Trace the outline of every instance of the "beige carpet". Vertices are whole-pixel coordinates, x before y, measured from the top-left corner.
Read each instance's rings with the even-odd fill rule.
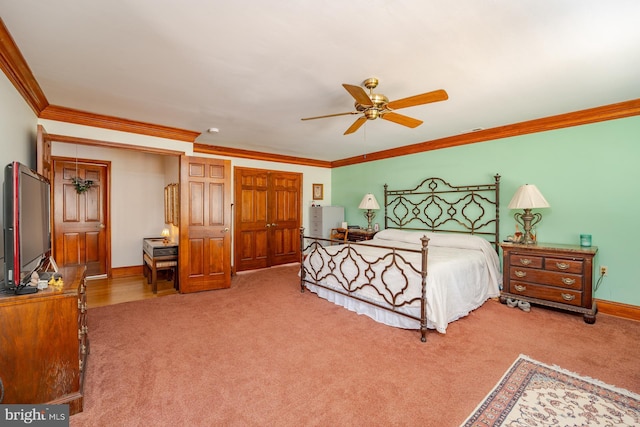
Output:
[[[528,314],[491,300],[469,316],[450,325],[446,335],[430,331],[427,344],[420,342],[419,333],[385,326],[307,293],[300,293],[296,266],[286,266],[237,275],[230,289],[166,297],[89,309],[88,320],[91,345],[85,385],[85,411],[71,417],[71,426],[262,426],[389,425],[458,426],[468,417],[520,354],[640,393],[640,363],[637,352],[640,341],[639,323],[598,314],[596,325],[584,324],[582,317],[535,307]]]

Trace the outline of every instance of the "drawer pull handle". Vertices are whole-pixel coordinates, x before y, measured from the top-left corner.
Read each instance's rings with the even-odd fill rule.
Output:
[[[514,287],[516,291],[521,292],[525,291],[526,290],[526,286],[519,285],[515,285]]]
[[[560,280],[566,285],[573,285],[576,281],[576,280],[572,278],[568,278],[564,277]]]
[[[521,258],[520,261],[521,264],[524,265],[530,265],[532,261],[529,259]]]
[[[562,262],[557,262],[556,264],[557,268],[561,270],[565,270],[569,268],[570,266],[570,264]]]
[[[527,274],[526,272],[518,270],[517,269],[514,273],[517,277],[522,278],[526,276]]]
[[[571,301],[575,299],[575,295],[568,294],[562,293],[561,295],[564,300],[567,301]]]

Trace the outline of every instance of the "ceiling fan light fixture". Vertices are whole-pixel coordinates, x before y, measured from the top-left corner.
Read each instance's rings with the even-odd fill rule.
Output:
[[[365,117],[369,120],[373,120],[379,117],[380,113],[378,109],[376,108],[370,108],[365,111],[364,112]]]
[[[389,101],[387,97],[381,94],[377,94],[371,93],[370,97],[374,106],[380,108],[387,104]]]

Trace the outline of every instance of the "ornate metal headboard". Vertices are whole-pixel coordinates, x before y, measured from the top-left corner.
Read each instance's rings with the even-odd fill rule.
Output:
[[[495,174],[493,184],[454,186],[440,178],[430,178],[423,180],[416,188],[405,190],[389,190],[387,184],[384,185],[385,228],[473,234],[485,237],[498,249],[499,237],[499,196],[500,174]]]

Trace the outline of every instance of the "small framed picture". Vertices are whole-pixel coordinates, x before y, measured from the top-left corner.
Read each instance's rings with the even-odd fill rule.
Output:
[[[313,192],[313,200],[323,200],[323,184],[313,184],[313,188],[312,186]]]

